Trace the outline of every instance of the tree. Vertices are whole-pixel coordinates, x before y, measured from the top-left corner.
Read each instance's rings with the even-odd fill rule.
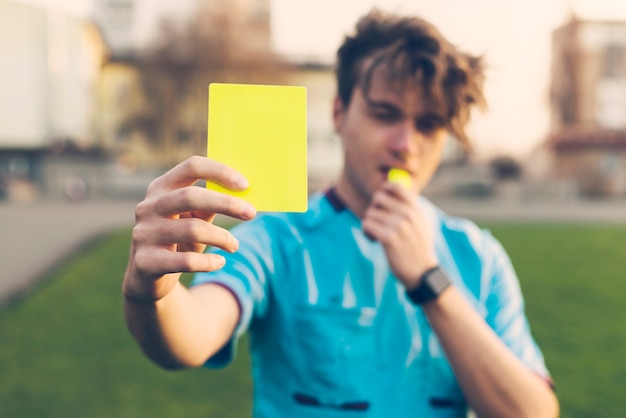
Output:
[[[204,154],[206,148],[208,85],[213,82],[225,82],[271,84],[284,84],[288,76],[288,65],[272,51],[270,46],[269,17],[255,13],[242,6],[236,7],[224,0],[215,0],[205,3],[190,19],[179,23],[169,18],[162,19],[158,36],[150,50],[138,58],[137,64],[146,106],[142,112],[129,115],[120,130],[141,132],[157,161],[161,165],[172,165],[193,154]]]

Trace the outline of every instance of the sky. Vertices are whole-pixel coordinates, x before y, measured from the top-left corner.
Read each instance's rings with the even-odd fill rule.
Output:
[[[528,156],[547,136],[549,128],[549,87],[551,52],[550,39],[552,31],[568,19],[570,9],[582,18],[597,19],[626,19],[626,0],[359,0],[271,0],[273,42],[278,52],[303,57],[313,57],[330,62],[341,39],[352,27],[357,18],[373,6],[390,11],[416,13],[435,24],[448,39],[465,51],[483,56],[487,65],[487,78],[485,90],[489,107],[487,112],[474,114],[468,133],[474,138],[476,154],[487,158],[499,154],[509,154],[520,157]],[[186,17],[194,8],[197,0],[136,0],[136,38],[140,44],[151,40],[160,15]],[[92,8],[92,0],[21,0],[22,2],[41,5],[79,16],[88,16]]]

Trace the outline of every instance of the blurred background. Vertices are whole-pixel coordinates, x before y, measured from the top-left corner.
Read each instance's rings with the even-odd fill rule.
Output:
[[[333,64],[335,49],[359,16],[374,6],[392,11],[417,13],[434,22],[458,47],[484,56],[488,69],[486,92],[490,110],[475,115],[470,130],[475,146],[470,154],[452,141],[440,172],[428,191],[431,195],[470,194],[481,198],[504,193],[514,198],[536,199],[623,198],[626,193],[625,133],[626,118],[626,3],[618,0],[476,1],[361,1],[215,0],[180,0],[176,2],[139,0],[9,0],[0,2],[0,17],[3,29],[0,40],[0,200],[23,201],[44,198],[79,200],[91,197],[142,196],[147,180],[188,156],[206,153],[207,87],[211,81],[303,85],[308,88],[309,167],[313,190],[333,177],[340,165],[339,144],[331,128],[330,107],[334,91]]]
[[[626,337],[626,313],[623,308],[626,226],[626,0],[410,0],[175,0],[0,0],[0,274],[0,416],[248,416],[250,392],[247,353],[234,368],[215,374],[195,370],[188,375],[160,372],[143,358],[124,329],[119,298],[135,204],[142,199],[149,181],[189,156],[206,153],[208,84],[218,82],[302,85],[307,87],[309,190],[325,188],[341,167],[341,148],[331,124],[331,104],[335,89],[333,67],[335,50],[359,17],[374,6],[391,12],[416,13],[435,24],[457,47],[483,56],[487,67],[486,93],[489,110],[474,114],[469,130],[474,149],[467,151],[451,140],[442,164],[425,194],[451,214],[471,217],[503,241],[517,267],[528,302],[528,313],[557,384],[565,416],[590,417],[626,416],[626,367],[620,364]]]

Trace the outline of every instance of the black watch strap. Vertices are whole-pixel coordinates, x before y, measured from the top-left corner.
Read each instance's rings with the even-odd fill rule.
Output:
[[[414,289],[410,291],[407,291],[407,295],[410,300],[417,305],[421,305],[436,298],[452,283],[444,271],[438,266],[427,270],[421,278],[418,286]]]

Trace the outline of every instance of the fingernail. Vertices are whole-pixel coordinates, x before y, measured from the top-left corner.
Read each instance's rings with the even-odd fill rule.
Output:
[[[247,217],[248,218],[253,218],[256,214],[256,209],[250,204],[246,203],[243,208],[242,211],[243,215]]]
[[[249,183],[248,181],[243,175],[239,175],[235,180],[235,183],[238,188],[242,189],[246,189],[249,187]]]

